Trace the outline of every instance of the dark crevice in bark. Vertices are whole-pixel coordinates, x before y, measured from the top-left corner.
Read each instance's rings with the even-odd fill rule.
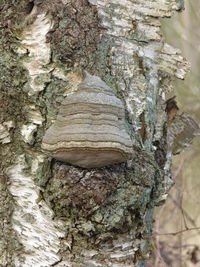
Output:
[[[33,0],[28,3],[27,12],[29,15],[31,13],[34,7],[34,0]]]

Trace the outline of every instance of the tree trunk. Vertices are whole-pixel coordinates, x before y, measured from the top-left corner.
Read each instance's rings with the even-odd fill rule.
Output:
[[[0,172],[0,198],[1,202],[0,233],[0,266],[72,266],[76,267],[111,266],[144,266],[151,249],[151,238],[154,206],[162,204],[172,183],[170,174],[171,156],[171,149],[167,144],[167,127],[166,96],[171,90],[171,80],[175,77],[183,79],[188,67],[187,62],[181,57],[180,52],[164,42],[161,35],[159,17],[168,17],[182,8],[182,1],[168,0],[114,0],[49,0],[44,3],[40,0],[31,1],[25,0],[3,0],[0,4],[1,57],[0,98],[0,149],[1,153]],[[82,70],[87,70],[90,74],[98,76],[112,88],[116,96],[122,100],[126,109],[126,122],[133,144],[132,158],[125,163],[93,169],[84,169],[60,162],[47,156],[41,149],[42,137],[55,120],[61,103],[68,95],[76,90],[82,79]]]

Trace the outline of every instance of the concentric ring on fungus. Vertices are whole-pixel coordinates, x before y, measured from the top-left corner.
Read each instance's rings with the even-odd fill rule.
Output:
[[[77,91],[70,95],[68,95],[61,105],[59,113],[55,122],[45,133],[42,143],[42,149],[50,156],[58,160],[77,166],[85,168],[96,168],[118,163],[126,162],[130,157],[132,153],[132,142],[130,137],[126,130],[125,123],[125,111],[124,106],[121,100],[115,96],[111,88],[106,85],[99,77],[86,73],[86,76],[83,82],[79,84]]]

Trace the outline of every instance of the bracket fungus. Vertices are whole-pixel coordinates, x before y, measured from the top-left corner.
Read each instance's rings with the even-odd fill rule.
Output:
[[[56,121],[45,133],[42,143],[43,150],[47,152],[47,154],[56,159],[73,165],[85,168],[96,168],[118,163],[126,162],[130,157],[132,153],[132,142],[130,137],[126,130],[125,121],[125,111],[124,106],[121,100],[115,96],[111,88],[98,77],[85,72],[85,77],[84,82],[80,83],[76,91],[66,97],[61,106]]]

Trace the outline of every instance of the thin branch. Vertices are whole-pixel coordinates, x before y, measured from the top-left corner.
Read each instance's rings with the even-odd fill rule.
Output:
[[[181,234],[188,231],[199,230],[200,230],[200,227],[193,227],[195,228],[190,228],[181,230],[176,232],[166,233],[159,233],[155,232],[155,235],[166,236],[170,235],[175,236],[179,234]]]

